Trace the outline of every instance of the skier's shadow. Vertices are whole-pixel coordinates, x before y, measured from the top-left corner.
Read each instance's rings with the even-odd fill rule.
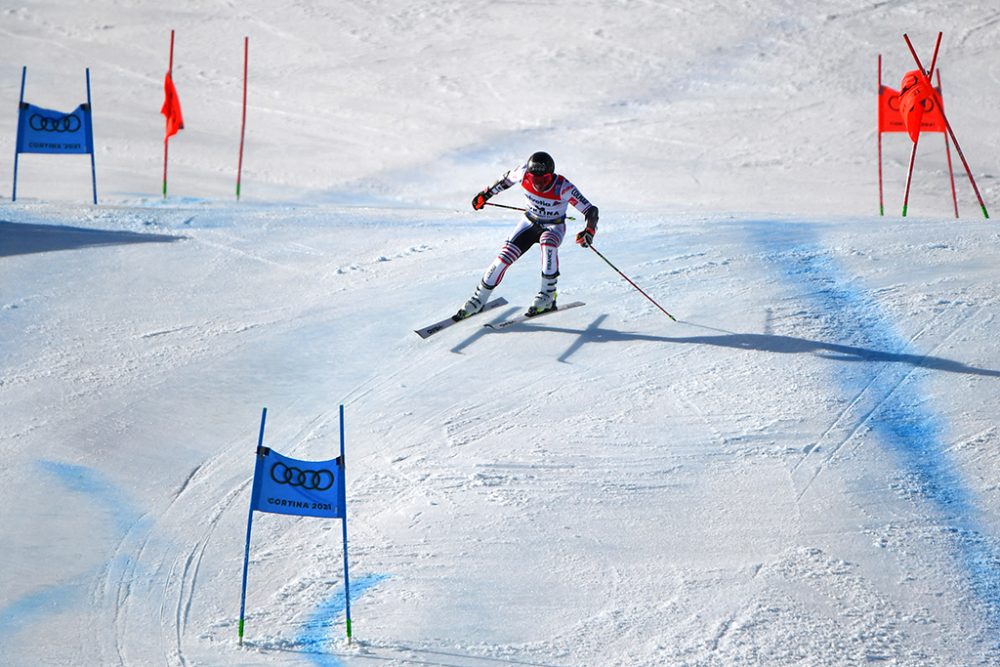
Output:
[[[890,352],[869,348],[781,335],[723,332],[718,335],[710,335],[679,337],[657,336],[606,329],[601,326],[608,314],[599,316],[584,330],[565,327],[548,326],[541,322],[525,322],[495,333],[535,331],[542,331],[575,335],[576,339],[557,360],[565,363],[583,347],[592,344],[642,341],[655,343],[703,345],[781,354],[811,354],[834,361],[876,363],[900,363],[932,370],[1000,378],[1000,370],[983,369],[950,359],[929,355]],[[694,323],[681,321],[680,324],[711,329]],[[492,332],[484,327],[484,332]]]
[[[457,354],[461,354],[463,350],[470,346],[484,336],[488,334],[502,333],[502,330],[495,330],[482,325],[473,333],[457,345],[453,347],[450,351]],[[520,310],[516,307],[506,309],[494,317],[490,323],[499,323],[512,317]],[[518,325],[515,325],[512,330]]]

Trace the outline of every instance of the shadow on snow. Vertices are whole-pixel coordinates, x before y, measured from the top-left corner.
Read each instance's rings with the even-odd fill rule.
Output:
[[[164,243],[177,241],[186,237],[169,235],[140,233],[126,231],[98,230],[58,225],[46,225],[0,221],[0,257],[30,254],[104,246],[140,243]]]
[[[534,322],[525,322],[500,331],[492,331],[484,329],[454,348],[452,352],[459,352],[486,333],[508,333],[529,331],[562,333],[577,335],[577,340],[559,357],[559,361],[565,362],[583,346],[589,344],[640,341],[669,344],[703,345],[743,350],[784,354],[811,354],[834,361],[878,363],[900,363],[925,369],[990,377],[1000,377],[1000,370],[982,369],[957,361],[936,356],[890,352],[869,348],[781,335],[725,332],[715,335],[676,337],[650,335],[612,330],[600,327],[608,315],[600,315],[584,330],[563,327],[549,326]],[[678,322],[697,327],[703,326],[690,322]]]

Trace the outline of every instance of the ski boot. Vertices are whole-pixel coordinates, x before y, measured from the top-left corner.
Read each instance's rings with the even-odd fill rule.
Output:
[[[451,319],[458,321],[469,317],[482,311],[494,288],[489,288],[482,282],[480,282],[475,292],[458,312]]]
[[[556,289],[557,277],[550,277],[543,276],[541,290],[535,297],[531,305],[525,314],[526,316],[531,317],[548,311],[557,309],[556,298],[557,294]]]

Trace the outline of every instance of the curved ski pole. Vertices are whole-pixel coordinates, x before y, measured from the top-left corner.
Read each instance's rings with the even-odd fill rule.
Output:
[[[599,251],[591,243],[588,247],[592,250],[606,263],[620,275],[633,287],[657,307],[661,311],[671,319],[671,320],[676,322],[676,318],[667,311],[640,288],[620,270],[613,264]]]

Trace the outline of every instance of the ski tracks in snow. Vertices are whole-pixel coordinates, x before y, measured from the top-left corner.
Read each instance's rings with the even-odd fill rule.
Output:
[[[247,501],[252,477],[252,457],[240,453],[251,451],[247,441],[241,439],[231,443],[195,468],[165,505],[138,518],[120,539],[93,595],[95,607],[110,610],[109,624],[114,628],[115,646],[101,646],[101,664],[151,664],[163,662],[179,667],[192,665],[186,646],[204,562],[210,547],[218,548],[217,531],[224,520],[244,516],[242,502]],[[336,418],[338,409],[331,409],[308,422],[291,440],[290,450],[314,437],[317,431]],[[221,625],[232,632],[235,641],[235,624],[224,620]],[[213,576],[219,576],[217,560],[212,559]],[[214,601],[202,600],[200,605],[215,608]],[[178,549],[178,540],[189,540],[188,546]],[[233,618],[236,599],[225,618]],[[201,636],[205,639],[207,630],[202,627]]]
[[[819,452],[820,458],[800,484],[796,500],[801,501],[816,480],[828,467],[836,462],[844,446],[853,440],[857,440],[852,449],[860,445],[860,437],[872,418],[891,398],[900,386],[907,382],[923,366],[889,360],[881,362],[868,379],[864,387],[858,391],[825,431],[811,444],[789,471],[795,479],[799,470]],[[926,359],[932,356],[972,319],[980,313],[983,307],[979,306],[974,312],[965,314],[922,358]],[[954,310],[955,304],[942,309],[922,328],[907,340],[907,348],[911,348],[931,330],[935,329],[938,322],[945,314]]]
[[[843,273],[831,252],[792,234],[791,240],[758,231],[767,261],[774,264],[814,312],[822,313],[823,335],[841,342],[824,346],[819,356],[842,362],[829,377],[848,396],[846,404],[787,472],[797,489],[795,501],[804,515],[803,502],[835,465],[849,461],[864,443],[871,445],[853,467],[841,466],[837,485],[846,485],[847,498],[819,495],[810,505],[820,513],[825,504],[848,504],[860,518],[864,530],[887,546],[869,556],[881,560],[869,576],[883,572],[887,563],[898,570],[905,581],[921,582],[921,586],[943,587],[953,591],[940,605],[965,597],[967,602],[943,613],[963,616],[968,629],[960,639],[969,664],[991,661],[1000,651],[994,632],[1000,625],[1000,605],[996,593],[996,541],[983,526],[976,501],[958,466],[947,454],[945,420],[934,410],[926,387],[929,373],[940,370],[995,379],[1000,373],[935,356],[995,302],[984,283],[969,287],[979,299],[938,301],[935,315],[906,340],[895,333],[899,326],[871,294],[857,286],[857,279]],[[927,622],[923,596],[914,593],[898,607],[915,629]],[[913,352],[925,338],[933,341],[928,352]],[[891,304],[905,314],[910,304]]]
[[[133,524],[117,545],[94,594],[95,607],[112,610],[109,625],[114,628],[115,646],[102,648],[102,664],[131,664],[159,662],[165,658],[169,665],[188,665],[182,645],[196,587],[201,559],[223,513],[245,488],[245,484],[232,491],[214,507],[204,508],[204,498],[194,507],[186,503],[195,478],[203,476],[213,466],[208,462],[197,469],[165,507],[146,514]],[[200,536],[190,548],[177,551],[175,536],[182,525],[191,521],[191,513],[207,509],[209,519],[203,524]],[[219,454],[213,461],[218,461],[226,454]]]

